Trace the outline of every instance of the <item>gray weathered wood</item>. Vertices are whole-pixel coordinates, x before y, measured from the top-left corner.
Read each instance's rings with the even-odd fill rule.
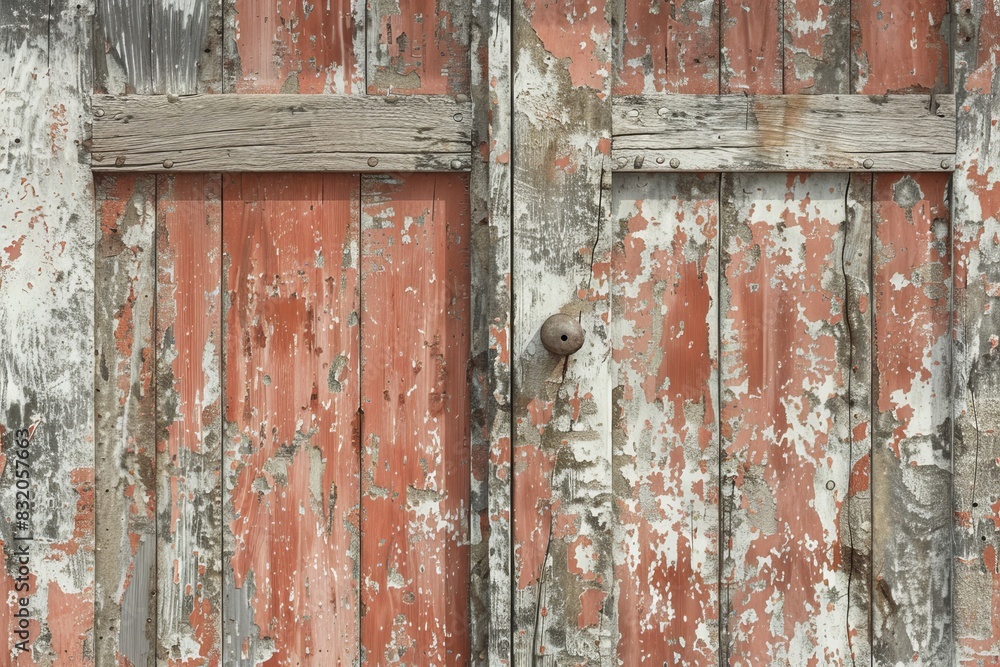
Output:
[[[472,211],[471,277],[472,283],[471,384],[473,456],[471,499],[472,555],[470,596],[472,663],[478,665],[511,665],[511,606],[513,587],[511,560],[511,484],[512,480],[510,351],[511,331],[511,168],[511,0],[490,0],[479,3],[474,10],[471,36],[472,70],[473,132],[476,158],[472,164],[470,191]]]
[[[884,96],[818,95],[735,95],[713,96],[691,95],[650,95],[619,98],[614,100],[614,141],[612,154],[615,170],[634,171],[926,171],[949,171],[954,169],[955,133],[955,104],[953,96],[888,95]]]
[[[471,104],[440,96],[398,98],[313,95],[234,95],[121,97],[99,96],[94,98],[93,163],[94,171],[211,171],[234,172],[263,171],[468,171],[471,165]]]
[[[517,57],[513,88],[513,304],[514,452],[514,665],[611,664],[616,629],[612,566],[611,443],[610,251],[611,35],[608,4],[602,0],[574,0],[559,4],[513,4],[513,40]],[[555,357],[541,345],[538,331],[544,319],[558,311],[579,318],[587,336],[583,348],[568,358]]]
[[[24,0],[0,3],[0,323],[0,525],[0,595],[4,600],[0,665],[93,665],[94,563],[94,193],[86,156],[78,148],[87,138],[88,99],[91,83],[91,29],[94,6],[93,0]],[[18,636],[20,597],[27,601],[28,637]],[[18,547],[27,547],[27,563],[19,562]],[[18,491],[30,491],[28,509]],[[18,581],[22,564],[30,574]],[[17,517],[17,511],[30,511],[30,517]],[[28,475],[28,489],[17,488]]]
[[[1000,654],[1000,614],[996,613],[1000,592],[1000,379],[1000,251],[1000,135],[996,123],[1000,110],[1000,4],[978,0],[961,0],[954,5],[953,15],[957,17],[955,68],[957,96],[961,110],[958,125],[958,166],[953,178],[954,282],[953,413],[954,535],[954,628],[956,665],[993,665]]]

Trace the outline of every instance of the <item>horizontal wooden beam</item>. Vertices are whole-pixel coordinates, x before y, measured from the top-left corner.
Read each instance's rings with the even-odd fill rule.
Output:
[[[777,171],[953,171],[956,142],[955,100],[953,95],[924,95],[850,96],[846,95],[720,96],[662,94],[614,99],[613,164],[617,171],[683,171],[706,172]]]
[[[182,96],[94,96],[92,103],[94,120],[91,148],[93,171],[152,171],[213,172],[306,171],[317,172],[466,171],[471,168],[472,103],[441,96],[380,97],[368,96],[226,94]]]

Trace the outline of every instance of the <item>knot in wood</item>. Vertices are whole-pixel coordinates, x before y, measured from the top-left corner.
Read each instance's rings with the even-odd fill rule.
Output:
[[[542,325],[540,335],[541,340],[546,349],[559,356],[567,356],[573,354],[582,347],[585,336],[584,331],[577,318],[563,313],[558,313],[549,317]]]

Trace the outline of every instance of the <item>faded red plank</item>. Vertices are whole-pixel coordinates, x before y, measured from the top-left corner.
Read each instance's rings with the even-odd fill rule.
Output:
[[[391,91],[404,94],[469,94],[471,64],[469,54],[469,39],[471,3],[466,0],[370,0],[367,4],[367,93],[372,94],[385,94]]]
[[[364,2],[360,0],[328,0],[312,3],[292,2],[288,0],[226,0],[226,17],[227,31],[231,36],[225,59],[226,92],[247,93],[359,93],[364,89]]]
[[[622,20],[622,45],[620,53],[616,53],[617,66],[614,95],[636,95],[657,92],[680,92],[692,94],[714,94],[719,92],[719,9],[716,0],[688,0],[684,2],[671,2],[667,0],[619,0],[619,5],[624,5],[624,16]]]
[[[722,396],[721,427],[724,456],[722,488],[724,540],[725,661],[729,664],[851,664],[867,656],[866,614],[852,607],[853,572],[850,561],[856,541],[862,541],[867,522],[851,519],[858,507],[850,506],[852,487],[866,486],[863,455],[868,446],[865,369],[866,331],[856,313],[867,311],[868,217],[848,189],[848,180],[837,174],[750,174],[725,177],[723,189]],[[860,382],[854,382],[854,365],[862,369]]]
[[[358,177],[347,175],[228,175],[224,183],[226,324],[225,381],[226,400],[225,471],[226,499],[226,663],[355,665],[358,654],[358,500],[359,494],[358,385]]]
[[[101,501],[96,519],[95,577],[101,584],[96,600],[95,655],[96,663],[145,666],[155,664],[156,626],[156,484],[154,343],[156,176],[121,175],[95,178],[99,229],[95,277],[95,327],[97,344],[95,413],[97,426],[96,481]]]
[[[783,90],[781,0],[721,0],[721,92],[727,93],[782,94]]]
[[[1000,664],[1000,432],[1000,138],[998,114],[1000,96],[1000,4],[976,0],[958,0],[954,9],[957,20],[955,72],[957,97],[959,102],[958,149],[954,179],[954,359],[955,369],[953,407],[955,423],[953,460],[955,524],[954,622],[957,662],[964,667]]]
[[[615,498],[618,516],[615,550],[619,636],[617,654],[620,664],[713,664],[718,662],[718,559],[719,523],[717,375],[718,275],[718,177],[714,175],[653,175],[627,175],[615,184],[615,216],[624,233],[612,253],[612,313],[613,357],[617,370],[613,407],[616,426],[613,435]]]
[[[851,63],[850,40],[851,28],[850,24],[852,0],[793,0],[782,4],[783,46],[783,92],[787,94],[815,93],[822,94],[851,93],[850,83]]]
[[[874,230],[873,294],[875,313],[875,348],[873,474],[874,656],[877,664],[947,664],[952,653],[950,595],[951,544],[950,529],[951,459],[950,436],[950,237],[947,193],[949,176],[945,174],[896,175],[880,173],[875,180],[873,200]]]
[[[467,384],[470,326],[469,220],[467,178],[427,174],[396,181],[393,177],[365,178],[362,199],[362,458],[361,537],[363,617],[361,625],[364,665],[458,665],[470,662],[468,628],[469,564],[469,390]]]
[[[852,16],[855,32],[853,40],[853,91],[866,94],[876,94],[931,91],[947,92],[949,83],[950,54],[949,45],[950,41],[949,0],[883,0],[879,2],[851,2]]]
[[[221,293],[221,218],[220,181],[217,175],[158,176],[157,181],[156,403],[157,407],[157,597],[159,601],[157,657],[164,665],[190,667],[219,665],[221,656],[222,559],[221,528]]]

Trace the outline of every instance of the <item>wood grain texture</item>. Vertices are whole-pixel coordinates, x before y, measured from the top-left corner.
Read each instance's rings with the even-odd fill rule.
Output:
[[[96,518],[95,578],[98,584],[95,605],[95,657],[97,663],[146,667],[155,664],[156,626],[156,482],[156,396],[154,330],[156,271],[156,177],[124,175],[96,178],[98,231],[95,273],[95,326],[97,353],[95,373],[96,459],[95,476],[99,499]]]
[[[875,363],[873,383],[873,652],[876,665],[919,664],[947,664],[951,653],[950,587],[951,583],[950,440],[949,305],[951,281],[948,182],[943,176],[918,180],[911,175],[877,176],[873,196],[874,232],[873,301],[875,312]]]
[[[93,145],[94,171],[215,171],[238,172],[269,171],[339,171],[350,172],[398,169],[409,171],[448,171],[469,170],[471,161],[471,104],[446,98],[387,98],[314,95],[208,95],[180,97],[101,97],[96,99]]]
[[[336,0],[318,3],[300,3],[271,0],[225,0],[225,93],[355,94],[364,92],[365,43],[364,28],[365,5],[362,0]]]
[[[616,171],[716,171],[727,172],[796,171],[951,171],[954,167],[955,137],[955,104],[953,96],[902,95],[879,97],[839,95],[737,95],[719,96],[664,94],[618,98],[614,101],[613,156]]]
[[[879,174],[874,177],[873,193],[874,237],[872,278],[874,313],[875,366],[873,372],[872,513],[874,521],[872,537],[873,608],[872,623],[873,661],[876,665],[946,665],[951,655],[951,492],[949,304],[951,284],[948,177],[944,174]],[[894,0],[876,7],[868,3],[853,3],[854,91],[867,94],[934,91],[945,92],[949,83],[950,4],[942,0]]]
[[[94,5],[86,0],[26,1],[0,4],[0,264],[0,470],[0,503],[4,518],[0,532],[0,627],[6,642],[0,652],[0,663],[7,665],[94,665],[94,328],[93,324],[95,201],[86,155],[79,148],[87,136],[88,95],[91,84],[91,27]],[[19,491],[30,492],[31,517],[16,515],[25,509]],[[19,547],[28,547],[28,564],[22,562]],[[17,489],[30,468],[28,489]],[[20,615],[20,598],[26,599],[26,618]]]
[[[469,221],[467,184],[447,176],[408,176],[401,182],[389,176],[364,178],[362,196],[362,235],[361,406],[363,413],[361,522],[362,622],[362,664],[380,665],[409,664],[461,665],[469,662],[468,606],[469,602],[469,392],[467,373],[470,349],[470,310]]]
[[[445,94],[468,96],[470,90],[470,72],[469,33],[473,5],[466,0],[369,0],[366,5],[367,79],[367,93],[374,95],[393,93],[430,95]]]
[[[222,0],[102,0],[97,3],[98,10],[95,25],[94,59],[97,91],[118,94],[170,94],[185,95],[201,92],[221,92],[222,79]]]
[[[158,176],[157,181],[156,263],[156,381],[157,575],[156,598],[158,605],[156,655],[158,664],[212,667],[221,664],[222,633],[221,420],[222,303],[220,289],[222,254],[220,180],[217,175]]]
[[[861,496],[866,482],[869,423],[867,408],[869,329],[865,324],[870,217],[865,214],[871,187],[852,191],[843,175],[773,175],[724,176],[722,191],[722,318],[721,322],[723,485],[725,663],[730,664],[856,664],[867,659],[866,581],[853,570],[852,552],[864,539],[867,523]]]
[[[953,9],[957,20],[955,68],[956,93],[959,100],[958,162],[953,181],[954,322],[953,457],[955,526],[954,583],[954,627],[956,663],[965,667],[995,663],[1000,655],[1000,423],[1000,265],[1000,135],[996,120],[1000,115],[1000,69],[1000,7],[994,1],[962,0]]]
[[[784,8],[786,3],[782,0],[760,0],[756,2],[747,2],[743,0],[720,0],[721,23],[720,54],[720,92],[725,94],[748,93],[763,95],[775,95],[784,93],[783,55]]]
[[[227,175],[224,182],[225,324],[225,526],[225,665],[294,664],[351,665],[358,660],[359,478],[359,398],[358,177],[342,175]]]
[[[613,599],[611,464],[610,260],[611,37],[609,7],[603,2],[577,0],[556,4],[514,4],[513,40],[518,54],[514,79],[513,253],[514,333],[514,562],[516,581],[514,608],[514,665],[601,664],[613,656],[616,624]],[[568,359],[554,356],[541,345],[537,332],[545,318],[560,312],[579,318],[586,335],[584,347]]]
[[[511,3],[507,0],[480,2],[473,15],[470,50],[475,56],[472,62],[473,144],[475,148],[470,179],[471,218],[470,229],[471,331],[470,384],[471,475],[470,504],[470,636],[472,664],[479,665],[511,666],[512,606],[513,593],[511,488],[512,484],[511,381],[511,161],[512,149]]]
[[[615,540],[616,600],[618,615],[617,665],[718,663],[719,615],[718,564],[719,559],[718,302],[718,179],[711,175],[655,175],[618,176],[614,187],[611,327],[615,386],[613,397],[613,483],[618,521]]]
[[[719,92],[719,3],[714,0],[684,0],[680,2],[669,2],[665,0],[615,0],[611,3],[621,44],[614,52],[614,95],[637,95],[659,93],[715,94]]]
[[[848,0],[794,0],[783,2],[781,7],[782,43],[782,91],[786,94],[824,94],[853,92],[850,85],[851,75],[850,23],[852,2]]]

